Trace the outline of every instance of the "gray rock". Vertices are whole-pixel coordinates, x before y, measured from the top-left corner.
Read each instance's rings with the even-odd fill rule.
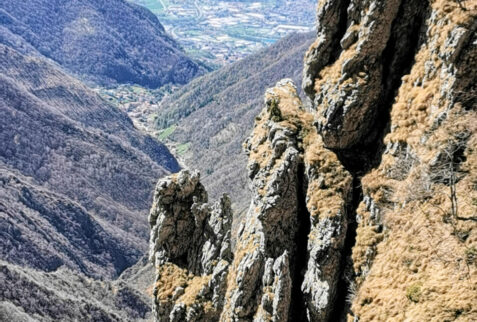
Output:
[[[184,319],[188,321],[204,321],[207,313],[203,305],[206,299],[210,301],[220,314],[220,320],[243,321],[286,321],[292,317],[292,311],[306,310],[311,319],[325,319],[329,316],[334,298],[341,265],[340,256],[346,235],[347,223],[345,207],[349,197],[350,186],[345,184],[341,197],[341,208],[324,218],[312,217],[313,209],[307,209],[306,199],[310,199],[317,190],[307,189],[307,182],[321,189],[327,189],[327,171],[318,164],[306,159],[303,143],[304,137],[311,132],[312,125],[303,123],[313,119],[303,108],[293,83],[284,79],[274,88],[267,91],[264,109],[252,135],[244,145],[250,158],[252,202],[243,225],[239,230],[236,248],[232,256],[230,245],[230,201],[225,198],[212,207],[208,206],[205,192],[199,181],[198,173],[182,172],[178,175],[161,180],[158,184],[150,217],[151,231],[151,259],[159,266],[157,281],[162,281],[160,275],[161,267],[173,263],[185,269],[194,276],[212,275],[207,285],[203,285],[192,303],[185,306],[180,302],[182,297],[174,295],[167,303],[156,303],[156,320],[161,321]],[[192,290],[180,288],[180,295],[188,296]],[[160,287],[155,289],[155,295],[162,298]],[[348,174],[344,171],[342,180],[349,182]],[[208,319],[217,320],[219,316],[208,315]],[[309,239],[307,229],[311,229]]]
[[[151,226],[150,249],[150,258],[155,266],[171,265],[178,272],[186,271],[188,282],[194,283],[194,277],[204,277],[211,276],[207,284],[194,286],[201,288],[194,294],[195,302],[191,304],[182,302],[181,298],[191,292],[187,287],[180,286],[176,288],[167,303],[161,302],[157,299],[162,293],[157,284],[164,278],[159,269],[156,273],[155,299],[155,320],[160,321],[206,321],[215,315],[208,315],[206,305],[207,301],[218,313],[223,305],[228,267],[232,259],[230,236],[232,220],[231,202],[225,194],[215,205],[209,205],[206,191],[200,182],[200,176],[198,172],[191,172],[184,170],[176,175],[160,180],[157,185],[149,218],[149,222]],[[176,282],[171,279],[170,283]]]

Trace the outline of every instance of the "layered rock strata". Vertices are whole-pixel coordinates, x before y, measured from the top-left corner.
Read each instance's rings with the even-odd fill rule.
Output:
[[[304,85],[311,108],[305,109],[292,83],[286,79],[265,94],[265,108],[257,118],[252,136],[245,142],[252,193],[251,205],[223,274],[222,285],[214,294],[225,301],[215,306],[213,321],[399,321],[412,320],[467,321],[476,320],[477,237],[476,232],[477,195],[476,116],[477,6],[473,1],[343,0],[323,0],[318,3],[318,37],[305,58]],[[184,207],[182,193],[173,192],[169,207],[192,210],[167,220],[153,220],[152,251],[160,273],[170,261],[185,257],[191,276],[205,278],[211,273],[195,268],[203,257],[196,254],[203,241],[175,241],[181,233],[171,233],[170,227],[189,227],[188,235],[202,234],[202,228],[181,222],[195,220],[197,209],[188,204]],[[161,307],[192,306],[180,298],[168,297]],[[172,254],[168,242],[186,246],[188,250]],[[152,214],[165,206],[159,197],[154,203]],[[156,287],[156,303],[167,294]],[[158,309],[156,319],[169,320]],[[194,201],[203,200],[200,188]],[[187,321],[201,321],[198,317],[187,316]],[[184,191],[181,185],[169,191]]]

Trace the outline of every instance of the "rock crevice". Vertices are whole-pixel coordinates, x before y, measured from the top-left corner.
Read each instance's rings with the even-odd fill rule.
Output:
[[[472,217],[476,210],[475,168],[476,156],[474,149],[477,117],[471,106],[476,93],[464,95],[464,91],[474,89],[476,53],[476,6],[469,2],[390,0],[326,0],[319,2],[317,39],[306,55],[303,86],[311,103],[311,108],[304,107],[291,80],[283,80],[265,94],[265,108],[256,119],[253,133],[244,145],[249,158],[248,169],[252,198],[249,210],[239,229],[235,249],[230,248],[230,203],[226,197],[214,207],[208,206],[206,194],[196,175],[185,172],[159,183],[151,215],[151,257],[159,267],[155,294],[157,320],[220,321],[336,321],[405,320],[409,318],[451,320],[462,316],[471,320],[477,318],[472,306],[475,294],[464,281],[477,274],[471,251],[477,247]],[[459,166],[449,165],[442,156],[459,154]],[[177,276],[184,281],[181,285],[170,281]],[[461,133],[466,133],[465,141],[459,139]],[[448,278],[438,279],[442,271]]]
[[[340,276],[340,262],[346,235],[348,204],[352,198],[352,177],[341,165],[336,155],[323,147],[323,143],[313,128],[313,116],[304,109],[295,87],[291,81],[284,80],[268,91],[265,98],[266,107],[257,118],[254,132],[244,145],[250,159],[248,167],[253,195],[251,205],[245,220],[239,230],[234,257],[227,271],[227,285],[218,296],[226,300],[220,314],[220,320],[267,320],[273,321],[326,319],[330,314]],[[151,257],[159,267],[157,281],[161,284],[161,268],[168,267],[173,264],[197,277],[205,277],[211,272],[203,269],[211,259],[198,263],[199,252],[207,242],[207,231],[202,228],[200,218],[208,218],[205,192],[198,181],[198,175],[185,171],[176,176],[159,182],[150,218],[151,228]],[[169,315],[185,307],[174,294],[185,290],[173,290],[172,296],[164,303],[156,302],[159,309],[156,317]],[[156,297],[163,297],[165,289],[159,285],[155,292]],[[170,308],[168,312],[163,311],[166,306]]]

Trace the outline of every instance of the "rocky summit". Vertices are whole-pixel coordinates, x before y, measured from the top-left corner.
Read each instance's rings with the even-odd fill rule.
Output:
[[[250,160],[247,166],[252,198],[249,209],[234,241],[230,240],[231,214],[229,197],[225,196],[215,204],[209,204],[198,173],[186,170],[158,182],[149,219],[151,230],[150,257],[155,266],[154,314],[157,321],[477,321],[476,297],[477,261],[477,193],[476,116],[477,7],[475,1],[341,0],[320,0],[318,4],[317,38],[305,56],[303,88],[308,98],[303,102],[291,80],[283,80],[265,93],[264,109],[256,118],[253,132],[243,146]]]

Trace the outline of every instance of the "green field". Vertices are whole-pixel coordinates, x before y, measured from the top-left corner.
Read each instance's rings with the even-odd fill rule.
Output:
[[[133,0],[135,1],[130,1],[132,2],[143,6],[147,8],[157,15],[161,13],[162,13],[165,8],[163,7],[162,3],[164,3],[165,7],[169,5],[169,1],[165,0],[162,0],[162,2],[158,0]]]
[[[176,127],[176,125],[173,125],[159,132],[158,138],[160,141],[164,141],[167,138],[175,131]]]
[[[180,156],[185,154],[189,149],[191,145],[190,141],[189,143],[186,143],[178,145],[176,151],[177,155],[179,155]]]
[[[275,29],[280,25],[296,25],[311,29],[314,25],[316,0],[290,0],[284,1],[268,0],[133,0],[127,0],[146,7],[154,13],[172,36],[176,38],[190,56],[210,67],[214,68],[247,56],[252,52],[271,44],[284,36],[284,29]],[[225,34],[231,37],[222,41],[210,41],[209,37],[217,39]],[[226,19],[218,23],[218,19]],[[257,17],[252,14],[262,14]],[[243,44],[242,40],[248,42]]]

